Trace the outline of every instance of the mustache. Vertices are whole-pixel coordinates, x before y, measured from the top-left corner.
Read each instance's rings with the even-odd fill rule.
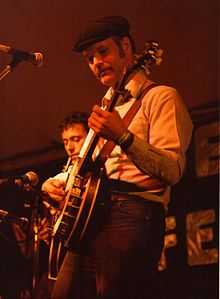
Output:
[[[107,66],[109,67],[98,67],[96,71],[96,76],[99,78],[101,78],[103,72],[104,73],[106,71],[110,70],[111,72],[112,68],[113,67]]]

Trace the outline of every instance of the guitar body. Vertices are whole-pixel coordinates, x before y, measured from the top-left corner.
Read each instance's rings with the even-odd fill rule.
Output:
[[[58,275],[59,270],[66,253],[66,249],[63,244],[63,240],[57,236],[52,236],[50,242],[49,256],[48,263],[48,279],[52,280],[56,280]]]
[[[76,251],[84,249],[90,244],[92,240],[104,224],[107,218],[110,204],[110,199],[107,190],[107,185],[106,183],[107,179],[105,173],[104,168],[99,169],[95,169],[91,172],[86,174],[87,179],[86,180],[76,176],[74,180],[73,186],[70,192],[70,196],[66,199],[67,201],[65,206],[57,221],[58,228],[54,235],[65,241],[64,242],[64,246]]]
[[[93,171],[85,175],[86,179],[76,176],[72,182],[71,189],[66,199],[66,204],[61,213],[53,211],[50,221],[50,225],[47,226],[48,230],[52,232],[50,242],[48,265],[48,279],[52,280],[56,280],[61,265],[67,251],[67,247],[76,251],[86,250],[91,243],[95,236],[103,226],[107,219],[110,204],[110,200],[106,182],[107,180],[104,168],[96,168],[93,163]]]
[[[87,245],[91,243],[95,236],[100,230],[103,226],[107,218],[108,212],[109,212],[110,202],[109,194],[107,190],[106,177],[103,169],[92,172],[87,182],[85,191],[82,196],[82,200],[80,208],[71,230],[68,238],[65,244],[67,247],[81,250],[86,249]]]

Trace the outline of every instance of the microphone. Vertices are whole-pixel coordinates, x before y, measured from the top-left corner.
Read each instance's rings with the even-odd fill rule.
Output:
[[[38,175],[34,172],[30,171],[31,172],[27,172],[25,175],[17,176],[13,176],[8,178],[2,179],[0,179],[0,186],[3,185],[16,185],[20,187],[21,187],[25,184],[27,184],[33,187],[37,185],[39,181],[39,179]]]
[[[20,226],[24,228],[28,225],[28,219],[23,217],[19,217],[8,212],[4,210],[0,210],[0,222],[7,220],[9,220],[16,223]]]
[[[30,53],[20,50],[18,50],[8,46],[0,44],[0,51],[6,53],[8,53],[12,55],[14,59],[16,59],[19,61],[26,61],[31,63],[35,66],[39,67],[41,66],[43,61],[43,57],[41,53]]]

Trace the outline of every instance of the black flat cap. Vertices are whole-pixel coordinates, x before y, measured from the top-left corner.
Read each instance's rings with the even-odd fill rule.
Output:
[[[73,50],[77,52],[81,52],[85,50],[91,45],[97,42],[99,42],[109,37],[114,35],[123,37],[124,36],[129,36],[130,25],[128,20],[124,17],[120,16],[117,16],[113,15],[115,16],[110,16],[100,17],[92,19],[87,23],[85,27],[79,35],[75,42],[75,44]]]

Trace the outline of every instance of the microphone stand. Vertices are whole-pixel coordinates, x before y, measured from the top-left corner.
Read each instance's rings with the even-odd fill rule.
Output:
[[[14,56],[11,63],[5,67],[1,73],[0,74],[0,80],[1,80],[8,74],[13,71],[18,64],[23,60],[19,59],[19,57],[15,56]]]
[[[33,250],[33,268],[32,287],[32,298],[35,299],[36,297],[36,292],[38,280],[39,266],[39,245],[38,230],[40,219],[40,217],[38,211],[38,198],[35,198],[35,202],[33,208],[32,214],[33,230],[34,235]]]
[[[33,202],[31,220],[32,225],[31,230],[31,232],[32,230],[34,235],[33,250],[33,265],[32,286],[32,299],[36,299],[37,287],[38,287],[39,279],[39,249],[40,247],[39,230],[42,226],[41,222],[42,218],[42,214],[44,219],[45,215],[45,203],[44,198],[46,201],[49,197],[42,192],[29,185],[27,191],[30,191],[31,195],[33,198]]]
[[[36,299],[36,293],[38,284],[39,276],[39,249],[40,241],[38,236],[39,232],[39,228],[41,225],[41,207],[42,202],[40,193],[38,193],[38,191],[33,188],[29,190],[33,192],[32,197],[33,195],[34,201],[32,208],[32,217],[31,215],[32,230],[34,235],[33,250],[33,266],[32,287],[32,299]]]
[[[31,244],[33,251],[31,250],[33,254],[33,264],[32,283],[32,299],[36,299],[36,293],[38,284],[39,274],[39,239],[38,235],[39,231],[39,228],[41,224],[41,208],[42,202],[41,197],[41,193],[32,187],[28,184],[24,186],[23,185],[24,190],[25,190],[31,194],[32,200],[32,202],[33,200],[31,217],[29,234],[33,236],[33,244]],[[0,223],[6,220],[7,218],[7,212],[4,211],[4,213],[0,213]],[[17,220],[23,219],[11,214],[8,215],[10,215]],[[26,249],[28,254],[29,249],[29,245]],[[4,210],[0,210],[0,212],[2,211]]]

